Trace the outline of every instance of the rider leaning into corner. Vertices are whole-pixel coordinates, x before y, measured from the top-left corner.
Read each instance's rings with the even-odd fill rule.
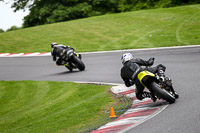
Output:
[[[123,54],[121,59],[123,66],[121,69],[121,77],[123,80],[126,86],[129,87],[135,84],[136,88],[136,95],[137,99],[141,100],[145,98],[151,98],[154,102],[158,99],[150,92],[148,92],[144,91],[144,86],[142,85],[137,77],[137,76],[141,71],[146,70],[155,74],[160,78],[164,80],[165,80],[165,76],[164,71],[165,73],[166,68],[164,65],[160,64],[156,66],[152,67],[149,67],[153,65],[154,61],[155,58],[151,58],[148,60],[147,61],[139,58],[133,58],[133,55],[130,53],[126,53],[124,54]],[[175,97],[178,98],[178,93],[173,90],[175,94]],[[145,68],[141,67],[143,66],[147,66]]]
[[[67,57],[66,56],[67,51],[72,49],[73,51],[74,49],[72,47],[63,45],[64,44],[59,44],[59,46],[56,42],[52,42],[51,44],[51,48],[52,48],[51,54],[53,57],[53,61],[56,61],[56,65],[58,65],[59,66],[64,64],[63,59]],[[79,58],[81,58],[81,56],[79,53]],[[57,58],[58,56],[58,60]]]

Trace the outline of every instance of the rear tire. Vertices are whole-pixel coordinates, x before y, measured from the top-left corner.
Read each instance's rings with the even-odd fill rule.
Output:
[[[80,71],[84,71],[85,70],[85,66],[83,62],[81,61],[83,60],[79,60],[81,59],[76,56],[73,56],[73,62]]]
[[[176,100],[174,96],[165,90],[160,88],[155,82],[152,82],[150,86],[150,87],[155,94],[157,96],[165,100],[171,104],[175,102],[175,100]]]

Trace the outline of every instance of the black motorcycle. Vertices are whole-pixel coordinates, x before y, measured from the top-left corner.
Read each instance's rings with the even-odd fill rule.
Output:
[[[72,48],[70,51],[69,49],[66,53],[66,55],[63,61],[65,62],[63,63],[66,68],[71,71],[73,71],[73,69],[79,69],[80,71],[84,71],[85,69],[85,65],[82,61],[81,59],[81,55],[76,53],[75,52]]]

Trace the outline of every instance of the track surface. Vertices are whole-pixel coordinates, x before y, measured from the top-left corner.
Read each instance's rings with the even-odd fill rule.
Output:
[[[167,49],[136,51],[130,51],[137,57],[142,58],[147,60],[150,57],[156,57],[155,65],[161,63],[167,67],[166,74],[172,78],[175,88],[180,95],[180,97],[175,104],[170,105],[170,106],[158,115],[140,125],[129,130],[128,133],[136,132],[141,133],[170,133],[199,133],[200,129],[199,125],[200,125],[200,84],[200,47],[189,48],[171,49]],[[66,68],[62,67],[57,67],[50,56],[46,57],[26,57],[0,58],[0,80],[41,80],[64,81],[81,81],[123,83],[120,77],[120,69],[122,66],[120,60],[122,54],[126,52],[123,51],[119,52],[103,53],[83,54],[83,60],[86,65],[86,70],[82,72],[74,71],[76,72],[68,72]]]

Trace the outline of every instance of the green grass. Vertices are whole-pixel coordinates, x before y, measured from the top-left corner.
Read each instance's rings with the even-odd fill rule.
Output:
[[[116,102],[108,91],[109,86],[99,86],[95,85],[79,84],[67,82],[38,81],[0,81],[0,133],[39,133],[43,132],[47,133],[64,132],[76,132],[88,127],[86,126],[90,125],[91,126],[98,122],[99,118],[102,117],[103,110],[104,110],[114,102]]]
[[[136,11],[116,14],[111,14],[83,19],[76,20],[65,22],[46,25],[33,27],[15,31],[3,33],[0,34],[0,53],[9,52],[7,53],[22,52],[47,52],[51,51],[50,47],[50,43],[55,41],[59,43],[70,45],[75,48],[78,52],[93,51],[111,50],[124,49],[143,48],[156,47],[173,46],[186,45],[193,45],[200,44],[200,5],[191,5],[189,6],[183,6],[171,8],[163,8],[157,9]]]

